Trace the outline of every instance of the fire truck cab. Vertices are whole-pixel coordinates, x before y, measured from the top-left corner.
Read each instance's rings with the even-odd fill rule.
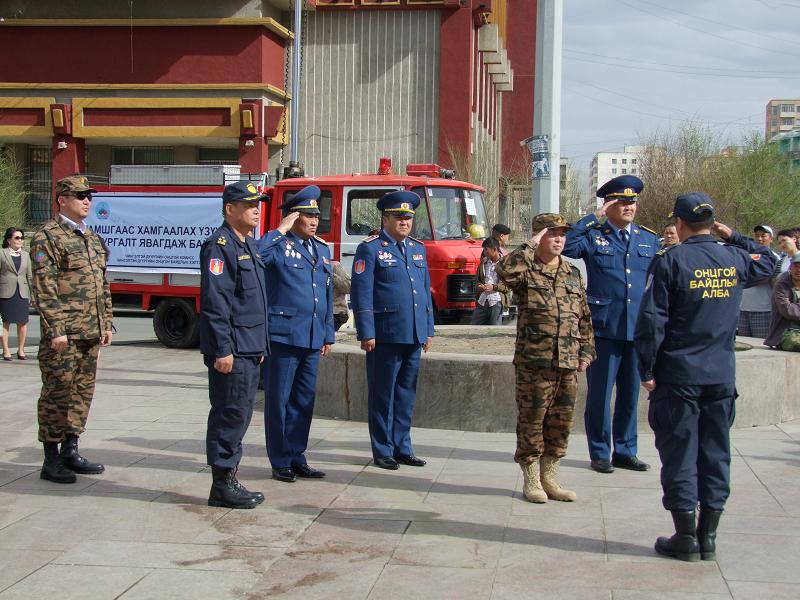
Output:
[[[482,249],[481,243],[488,233],[483,197],[485,190],[479,186],[454,179],[453,173],[434,164],[409,164],[404,175],[393,174],[389,158],[381,158],[377,172],[314,177],[292,177],[280,180],[266,191],[272,199],[263,214],[262,231],[276,228],[282,217],[279,207],[302,188],[313,184],[320,188],[320,219],[317,235],[330,243],[334,260],[340,260],[346,270],[350,272],[357,245],[381,226],[381,215],[376,206],[377,200],[389,191],[404,189],[417,193],[422,199],[415,216],[411,235],[425,244],[431,280],[431,290],[437,322],[441,323],[472,311],[475,305],[475,276]]]

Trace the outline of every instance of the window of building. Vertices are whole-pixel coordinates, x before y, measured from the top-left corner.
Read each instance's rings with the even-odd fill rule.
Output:
[[[612,158],[611,161],[612,164],[617,164],[617,160],[616,158]]]
[[[778,123],[778,120],[774,118],[770,120],[770,127],[774,128],[777,127]]]
[[[637,174],[637,170],[636,168],[632,168],[631,170],[631,174],[635,175]]]
[[[631,160],[631,164],[633,165],[637,164],[637,160],[638,159],[634,158],[632,159]]]
[[[780,107],[781,112],[795,112],[795,106],[792,104],[782,104]]]
[[[627,164],[627,160],[626,158],[622,158],[621,161],[622,164]]]
[[[625,168],[624,167],[621,171],[623,175],[626,174],[627,174],[627,169]]]
[[[198,164],[215,165],[235,165],[239,163],[238,148],[204,148],[202,147],[198,149]]]
[[[117,165],[170,165],[174,164],[174,149],[171,147],[114,147],[112,151],[112,164]]]
[[[791,127],[794,123],[794,118],[792,117],[782,117],[780,120],[780,124],[783,126],[787,125]]]
[[[777,105],[773,105],[772,108],[771,112],[772,116],[778,116],[780,109],[781,108]]]
[[[616,168],[612,168],[611,171],[612,175],[616,175],[617,174],[617,170]]]
[[[331,222],[332,192],[328,190],[322,190],[318,201],[318,207],[320,211],[320,218],[316,234],[321,235],[328,234],[331,230]],[[290,200],[299,190],[287,191],[284,195],[283,202]]]

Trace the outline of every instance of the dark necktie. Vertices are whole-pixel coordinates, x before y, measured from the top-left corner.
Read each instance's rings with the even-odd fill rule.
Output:
[[[403,242],[397,242],[397,245],[402,256],[405,258],[405,248]]]
[[[621,230],[620,231],[620,236],[622,240],[623,245],[627,247],[629,238],[629,234],[627,230],[623,229]]]
[[[315,259],[311,240],[309,239],[308,239],[303,242],[304,246],[313,260]]]

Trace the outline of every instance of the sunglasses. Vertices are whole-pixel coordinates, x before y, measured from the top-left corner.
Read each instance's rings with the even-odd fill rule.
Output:
[[[72,196],[82,201],[87,199],[91,201],[92,199],[92,193],[90,192],[85,192],[81,191],[83,192],[77,192],[66,194],[62,194],[65,196]]]
[[[24,239],[23,236],[17,235],[16,235],[11,238],[14,240],[22,240]]]

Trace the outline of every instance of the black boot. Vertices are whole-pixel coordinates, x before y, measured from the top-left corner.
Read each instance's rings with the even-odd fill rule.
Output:
[[[78,451],[78,436],[74,435],[68,435],[61,446],[60,456],[65,466],[76,473],[83,474],[99,474],[105,471],[104,465],[97,463],[92,463],[80,455]]]
[[[66,484],[75,483],[76,479],[75,473],[65,467],[60,456],[57,442],[44,442],[44,462],[40,474],[40,478],[54,482]]]
[[[212,467],[212,473],[213,481],[208,501],[208,506],[238,509],[246,509],[255,508],[258,503],[255,497],[241,487],[236,480],[233,469],[225,468]]]
[[[656,542],[655,549],[659,554],[690,562],[700,561],[700,550],[696,536],[695,519],[695,510],[683,512],[677,511],[671,511],[676,533],[669,538],[659,537]]]
[[[251,496],[256,500],[256,504],[261,504],[265,499],[264,495],[260,492],[251,492],[241,484],[236,477],[236,473],[238,472],[238,466],[233,473],[233,482],[236,487],[242,492]]]
[[[722,511],[717,511],[705,508],[701,506],[698,519],[697,528],[697,536],[702,560],[715,560],[715,546],[716,532]]]

